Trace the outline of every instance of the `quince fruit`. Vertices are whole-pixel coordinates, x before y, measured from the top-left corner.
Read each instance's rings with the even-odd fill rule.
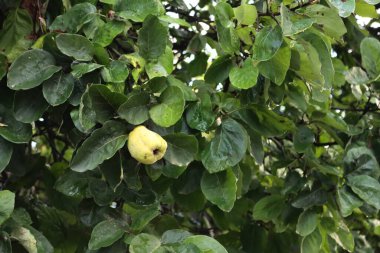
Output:
[[[153,164],[164,156],[167,149],[167,142],[158,134],[148,129],[144,126],[138,126],[132,130],[129,134],[128,145],[128,149],[132,157],[138,161],[143,164]]]

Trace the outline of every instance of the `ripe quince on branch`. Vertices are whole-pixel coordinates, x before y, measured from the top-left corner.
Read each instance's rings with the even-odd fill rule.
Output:
[[[143,164],[153,164],[157,161],[163,158],[167,149],[167,142],[158,134],[152,131],[141,125],[133,129],[129,134],[128,145],[128,149],[132,157],[138,161]]]

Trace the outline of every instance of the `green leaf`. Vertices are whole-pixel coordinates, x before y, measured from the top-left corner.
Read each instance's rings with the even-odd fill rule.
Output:
[[[207,83],[216,84],[223,82],[229,75],[230,70],[233,66],[233,65],[231,57],[232,56],[226,55],[220,57],[213,61],[209,68],[206,71],[204,79]]]
[[[277,25],[273,27],[269,26],[265,26],[256,36],[254,45],[252,58],[255,60],[260,61],[266,61],[272,58],[279,49],[281,47],[283,40],[283,36],[281,26]]]
[[[114,60],[116,61],[112,61],[108,67],[102,69],[102,76],[105,81],[105,82],[120,83],[124,83],[127,78],[129,75],[129,71],[126,62],[125,62],[118,60]]]
[[[373,78],[378,78],[380,75],[380,41],[374,38],[366,38],[361,41],[360,47],[360,51],[362,58],[362,62],[363,66],[367,71],[370,77]]]
[[[43,82],[43,95],[46,100],[50,105],[55,106],[62,104],[67,101],[67,100],[73,92],[75,80],[71,74],[65,74],[61,71],[57,73],[56,73],[49,79]]]
[[[162,244],[173,244],[182,242],[188,237],[192,235],[191,233],[185,230],[179,229],[174,229],[166,231],[162,234],[161,240]]]
[[[352,176],[348,177],[348,184],[355,193],[368,204],[373,206],[377,209],[380,209],[380,183],[375,179],[367,175],[355,175],[357,176]]]
[[[292,49],[291,54],[291,61],[290,68],[295,72],[302,78],[309,82],[319,90],[324,86],[324,78],[321,72],[322,65],[320,61],[318,52],[309,42],[298,40],[298,44],[297,42]]]
[[[323,205],[327,200],[327,192],[324,190],[320,188],[309,193],[307,193],[300,195],[293,201],[292,206],[296,207],[297,208],[302,208],[306,209],[315,206]]]
[[[112,118],[116,115],[117,111],[122,104],[127,100],[126,96],[120,93],[116,92],[112,92],[108,87],[104,85],[91,85],[89,89],[89,94],[91,101],[91,107],[95,112],[97,121],[103,123],[108,120]]]
[[[164,92],[160,95],[159,100],[160,103],[154,106],[149,110],[149,114],[154,123],[160,126],[164,127],[168,127],[174,125],[181,117],[184,110],[185,103],[184,96],[180,88],[173,86],[169,86],[171,87],[166,88]]]
[[[186,120],[190,128],[196,129],[200,131],[207,131],[211,126],[215,120],[215,115],[212,111],[212,106],[210,94],[206,91],[199,90],[197,94],[199,101],[195,103],[189,105],[186,112]]]
[[[0,191],[0,204],[1,202],[0,209],[0,225],[10,217],[14,209],[15,201],[15,195],[13,192],[6,190],[2,190],[4,191]]]
[[[319,35],[318,34],[309,32],[310,33],[304,33],[302,34],[302,38],[303,38],[307,41],[317,50],[321,64],[321,74],[323,75],[324,79],[324,88],[327,89],[331,89],[333,85],[334,78],[335,72],[334,73],[334,68],[331,57],[331,45]]]
[[[144,229],[153,219],[159,215],[160,215],[160,208],[158,204],[154,203],[155,204],[140,206],[124,204],[123,206],[123,210],[126,214],[130,215],[132,221],[131,228],[135,231],[140,231]]]
[[[229,74],[229,78],[231,82],[231,84],[237,88],[242,89],[248,89],[256,85],[258,75],[258,71],[257,67],[253,63],[252,59],[248,58],[244,62],[241,68],[239,67],[233,67]]]
[[[227,28],[233,26],[233,24],[231,20],[233,18],[234,14],[233,7],[232,9],[231,5],[225,2],[220,2],[215,6],[215,10],[216,16],[222,26]]]
[[[226,170],[218,173],[211,174],[206,171],[204,171],[201,181],[201,187],[202,191],[206,198],[212,203],[216,205],[225,212],[230,212],[234,205],[236,199],[237,185],[237,179],[231,168]]]
[[[80,173],[72,171],[68,171],[57,179],[54,185],[54,189],[63,194],[67,196],[78,198],[82,198],[86,196],[86,192],[88,187],[88,175],[85,173]]]
[[[130,244],[129,251],[132,253],[150,253],[155,252],[155,250],[159,248],[161,244],[160,240],[156,237],[152,235],[146,233],[142,233],[140,234],[139,234],[133,238]]]
[[[91,129],[96,125],[96,116],[95,112],[92,108],[92,103],[91,98],[89,92],[89,88],[87,88],[87,89],[83,94],[80,101],[78,118],[81,128],[86,132]]]
[[[80,61],[91,61],[93,57],[94,53],[94,49],[93,45],[88,39],[83,36],[76,34],[60,34],[56,37],[56,41],[58,49],[64,54],[73,58]]]
[[[337,0],[330,0],[331,4],[338,9],[339,13],[340,16],[345,18],[351,15],[355,10],[355,0],[349,0],[345,1]]]
[[[0,103],[0,136],[1,136],[5,139],[13,143],[28,143],[32,136],[32,128],[30,124],[25,124],[20,122],[15,119],[12,112],[2,105]]]
[[[115,37],[123,32],[126,26],[126,23],[121,21],[113,20],[111,21],[106,23],[102,26],[97,29],[94,35],[93,43],[103,47],[105,47],[111,44]]]
[[[355,248],[355,244],[354,237],[347,226],[342,222],[340,222],[338,230],[334,233],[330,234],[330,235],[336,242],[336,243],[344,249],[350,252],[353,252]]]
[[[82,77],[83,75],[91,72],[104,66],[99,64],[93,63],[79,63],[77,64],[72,64],[71,66],[72,70],[71,74],[74,75],[72,76],[78,79]]]
[[[71,162],[71,169],[78,172],[82,172],[94,169],[105,160],[111,158],[118,150],[124,146],[126,141],[128,137],[127,129],[126,125],[117,121],[107,121],[102,127],[94,131],[83,143],[78,149]]]
[[[90,15],[96,13],[97,10],[95,6],[89,3],[78,3],[80,4],[75,4],[72,8],[68,9],[66,13],[57,17],[50,26],[49,28],[51,31],[56,30],[65,31],[71,33],[75,33],[80,30],[80,29],[83,25],[88,19]]]
[[[19,241],[19,242],[28,252],[37,253],[53,253],[54,251],[53,247],[47,239],[43,234],[32,227],[30,226],[26,226],[24,227],[17,227],[12,230],[12,237]]]
[[[149,16],[144,20],[143,27],[140,29],[137,44],[139,48],[139,53],[144,59],[148,60],[152,60],[157,59],[163,54],[164,54],[167,43],[168,34],[168,30],[166,26],[162,24],[158,18],[154,16]]]
[[[14,90],[26,89],[30,89],[39,85],[44,81],[48,79],[55,73],[59,71],[62,67],[55,66],[55,60],[53,56],[49,53],[43,50],[39,49],[31,49],[33,50],[26,51],[15,60],[10,67],[7,75],[8,81],[7,86]]]
[[[33,22],[28,11],[25,9],[20,8],[16,8],[9,11],[3,23],[3,27],[0,31],[0,51],[4,52],[8,57],[12,52],[13,50],[17,50],[17,47],[20,46],[20,42],[33,31]]]
[[[352,175],[362,175],[364,174],[375,178],[379,178],[380,174],[380,168],[377,160],[372,150],[364,146],[360,145],[356,145],[351,147],[347,150],[343,160],[344,165],[348,172]]]
[[[285,201],[283,196],[279,195],[271,195],[260,199],[255,205],[253,209],[253,218],[256,220],[270,221],[275,219],[282,213],[285,206]]]
[[[362,17],[378,18],[379,16],[379,15],[376,11],[376,9],[374,5],[369,4],[362,0],[358,1],[356,1],[355,12],[358,15]]]
[[[281,28],[282,26],[284,36],[290,36],[303,32],[307,29],[311,27],[314,22],[314,19],[308,18],[304,18],[294,15],[283,3],[281,6]]]
[[[303,152],[312,145],[315,139],[314,134],[308,127],[304,126],[299,126],[293,136],[293,143],[296,151],[299,152]]]
[[[202,253],[227,253],[227,251],[218,241],[213,238],[203,235],[195,235],[193,236],[187,237],[184,241],[185,244],[192,244],[194,245],[201,250]]]
[[[150,97],[148,93],[140,92],[135,92],[137,93],[132,93],[128,96],[127,101],[120,106],[118,110],[118,113],[121,118],[126,120],[129,123],[135,125],[139,125],[149,119],[149,114],[148,105],[150,101]]]
[[[337,40],[339,40],[347,31],[346,27],[342,20],[334,9],[318,4],[314,4],[301,9],[298,9],[297,12],[315,19],[317,25],[318,24],[327,35]]]
[[[8,142],[1,137],[0,138],[0,173],[6,168],[9,163],[13,152],[13,148],[12,144]]]
[[[256,7],[253,5],[245,4],[241,4],[241,5],[235,8],[234,9],[235,16],[238,22],[238,24],[245,25],[252,25],[256,20],[258,14],[257,11]]]
[[[186,166],[195,159],[195,155],[197,154],[198,150],[198,141],[194,136],[181,133],[177,133],[173,134],[170,134],[163,137],[167,141],[168,147],[164,157],[167,161],[174,165],[179,166]]]
[[[268,78],[273,82],[278,85],[281,85],[285,78],[290,65],[291,52],[289,46],[285,43],[283,43],[279,50],[278,50],[270,60],[266,61],[262,61],[258,63],[258,67],[260,74]]]
[[[351,215],[354,209],[360,207],[363,203],[347,186],[343,186],[342,188],[337,189],[337,195],[336,197],[338,206],[343,217],[347,217],[347,216]]]
[[[194,77],[199,76],[204,74],[207,68],[207,61],[209,57],[209,56],[202,52],[195,55],[194,60],[189,63],[186,68],[190,76]]]
[[[284,134],[288,131],[294,130],[294,123],[286,117],[280,115],[273,111],[268,110],[267,108],[263,106],[255,105],[248,109],[243,109],[236,112],[233,115],[238,119],[245,123],[248,127],[262,135],[268,137],[275,136],[279,136]]]
[[[301,253],[319,253],[322,242],[322,238],[320,233],[318,229],[317,228],[314,232],[303,238],[301,245]]]
[[[353,67],[347,72],[346,73],[345,80],[352,85],[356,85],[354,86],[361,85],[365,85],[368,83],[369,79],[366,72],[362,69],[359,67]]]
[[[165,51],[157,60],[153,60],[146,63],[145,68],[147,74],[150,79],[157,77],[167,76],[171,74],[174,68],[173,63],[174,56],[173,54],[173,50],[168,46],[167,45]]]
[[[310,210],[306,210],[299,216],[296,229],[296,232],[300,235],[304,237],[312,233],[316,228],[318,224],[318,214],[314,211]]]
[[[100,248],[106,247],[111,245],[121,238],[125,232],[123,228],[119,222],[115,220],[106,220],[97,224],[94,228],[91,234],[91,238],[88,244],[89,249],[92,250],[96,250]]]
[[[123,0],[116,0],[115,11],[120,12],[119,15],[125,18],[130,19],[136,22],[142,22],[148,15],[160,16],[166,12],[164,8],[159,0],[130,0],[127,2]]]
[[[15,94],[13,110],[15,119],[21,122],[26,123],[31,123],[39,119],[47,109],[49,105],[44,98],[42,94],[41,89],[37,88],[24,91],[17,91]]]
[[[167,82],[169,86],[175,86],[181,89],[182,92],[186,101],[197,101],[197,97],[195,93],[192,88],[183,82],[181,80],[177,79],[171,75],[167,78]]]
[[[245,129],[237,122],[230,118],[228,118],[222,122],[221,126],[217,129],[216,134],[212,141],[208,143],[206,147],[202,150],[201,155],[202,162],[205,167],[209,173],[213,173],[225,170],[229,168],[234,166],[241,161],[244,156],[248,146],[248,135]]]
[[[240,47],[240,41],[237,33],[233,26],[225,27],[217,18],[216,23],[216,25],[218,37],[218,41],[219,41],[221,47],[226,53],[233,54],[238,52]]]

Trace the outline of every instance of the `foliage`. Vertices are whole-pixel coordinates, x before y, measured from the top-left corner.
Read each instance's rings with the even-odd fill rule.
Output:
[[[199,0],[194,7],[184,0],[26,0],[12,1],[0,0],[0,252],[58,253],[185,252],[256,252],[283,253],[344,252],[373,253],[380,248],[380,221],[378,217],[380,206],[380,57],[379,0],[320,0],[303,1]],[[143,125],[161,135],[169,143],[165,158],[152,165],[142,165],[132,158],[127,150],[128,134],[136,125]],[[369,18],[366,24],[359,24],[359,16]]]

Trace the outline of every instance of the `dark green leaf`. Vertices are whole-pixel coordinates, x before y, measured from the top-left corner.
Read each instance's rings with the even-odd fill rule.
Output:
[[[140,234],[139,234],[133,238],[130,244],[129,251],[132,253],[148,253],[155,252],[155,250],[159,248],[161,244],[160,240],[156,237],[152,235],[146,233],[142,233]]]
[[[167,141],[168,147],[166,152],[164,158],[172,164],[178,166],[186,166],[193,161],[198,151],[198,141],[194,136],[181,133],[177,133],[173,134],[170,134],[163,137]]]
[[[215,136],[209,144],[202,150],[201,155],[202,162],[206,169],[211,173],[222,171],[230,167],[234,166],[241,161],[244,156],[248,146],[248,135],[245,129],[241,125],[231,118],[227,118],[221,125],[218,129]]]
[[[380,209],[380,183],[375,179],[367,175],[359,175],[355,176],[352,176],[348,177],[348,184],[355,193],[368,204],[373,206],[378,209]]]
[[[25,52],[21,55],[14,61],[10,67],[7,75],[8,81],[7,86],[14,90],[26,89],[30,89],[39,85],[44,81],[48,79],[55,73],[59,71],[62,67],[55,66],[55,60],[51,54],[43,50],[39,49],[34,49]]]
[[[277,25],[277,26],[272,27],[268,26],[265,26],[257,35],[255,39],[255,41],[253,49],[253,59],[259,61],[266,61],[272,58],[282,45],[283,39],[282,31],[281,27]]]
[[[352,214],[352,211],[356,208],[360,207],[363,203],[347,186],[338,189],[336,198],[341,213],[343,217],[346,217]]]
[[[163,244],[173,244],[181,242],[187,238],[188,237],[192,235],[191,233],[185,230],[177,229],[172,229],[174,230],[169,230],[164,233],[161,238],[162,245]]]
[[[97,11],[95,6],[89,3],[81,3],[75,5],[66,12],[65,14],[58,16],[50,26],[49,29],[52,30],[56,30],[65,31],[70,33],[74,33],[78,31],[88,19],[90,15],[96,13],[96,10]]]
[[[320,233],[318,229],[316,229],[313,233],[303,238],[301,246],[301,253],[319,253],[322,242],[322,238]]]
[[[71,169],[75,171],[82,172],[94,169],[105,160],[111,158],[119,149],[123,147],[128,137],[126,125],[117,121],[107,121],[102,128],[95,130],[83,143],[78,149],[71,162]]]
[[[1,202],[0,209],[0,225],[10,217],[14,209],[15,201],[15,195],[13,192],[6,190],[2,190],[4,191],[0,191],[0,204]]]
[[[210,237],[203,235],[196,235],[188,237],[184,240],[185,245],[186,244],[193,244],[203,252],[212,253],[227,253],[227,250],[216,240]]]
[[[96,30],[93,41],[92,42],[99,45],[103,47],[105,47],[112,43],[113,39],[118,35],[123,32],[125,27],[126,27],[126,23],[125,23],[121,21],[113,20],[110,22],[108,22]]]
[[[8,142],[1,137],[0,138],[0,173],[6,168],[9,163],[13,152],[13,148],[12,144]]]
[[[294,146],[297,152],[303,152],[312,145],[315,139],[314,134],[308,127],[304,126],[299,126],[293,136],[293,140]]]
[[[201,181],[201,187],[202,191],[207,199],[212,203],[216,205],[225,212],[230,212],[234,205],[236,199],[237,185],[237,179],[231,168],[226,170],[218,173],[211,174],[206,171],[203,174]]]
[[[116,92],[112,92],[107,86],[103,85],[92,85],[89,89],[89,94],[91,101],[91,107],[95,112],[97,121],[103,123],[108,120],[112,118],[116,115],[119,108],[127,99],[125,95]]]
[[[144,59],[149,60],[157,59],[159,57],[165,52],[166,44],[167,44],[168,30],[159,20],[156,16],[148,16],[144,21],[143,26],[139,32],[138,41],[139,53]]]
[[[301,195],[291,204],[295,207],[298,208],[302,208],[306,209],[313,206],[316,206],[324,204],[327,200],[327,195],[326,191],[322,189],[319,189],[303,195]]]
[[[123,0],[116,0],[115,9],[116,11],[120,12],[120,15],[125,18],[130,19],[136,22],[141,22],[149,15],[161,16],[165,12],[164,8],[159,0],[130,0],[127,2]]]
[[[223,82],[229,75],[230,70],[233,66],[232,59],[231,61],[231,56],[227,55],[220,57],[213,61],[209,68],[207,70],[205,74],[204,80],[209,83],[215,84]]]
[[[76,34],[60,34],[56,37],[56,41],[58,49],[64,54],[71,57],[75,58],[76,60],[83,61],[91,61],[93,57],[94,53],[94,48],[91,42],[86,38],[80,35]]]
[[[21,44],[25,37],[29,35],[32,31],[33,27],[33,22],[28,11],[26,9],[18,8],[10,10],[2,24],[3,26],[0,32],[0,51],[4,51],[7,56],[11,55],[14,50],[18,51]]]
[[[125,232],[123,228],[118,221],[114,220],[106,220],[97,224],[94,228],[91,234],[91,238],[88,245],[89,249],[94,250],[96,250],[100,248],[109,246],[111,245],[122,237]]]
[[[112,61],[108,67],[103,69],[102,72],[102,76],[103,78],[106,82],[121,83],[125,82],[129,74],[129,71],[126,63],[122,61],[116,60],[117,61]]]
[[[299,216],[296,230],[298,234],[304,237],[312,233],[316,228],[318,224],[318,214],[314,211],[310,210],[306,210]]]
[[[255,205],[253,209],[253,218],[256,220],[270,221],[275,219],[282,213],[285,206],[285,200],[283,196],[277,195],[270,195],[272,196],[267,196],[259,200]]]
[[[61,104],[65,102],[70,96],[74,88],[74,79],[72,75],[70,74],[65,74],[62,72],[58,72],[53,75],[50,79],[46,80],[43,84],[43,94],[45,98],[51,105],[56,106]]]
[[[282,44],[282,45],[272,58],[267,61],[262,61],[258,63],[258,68],[260,73],[264,76],[270,79],[270,80],[278,85],[281,85],[285,78],[285,77],[290,65],[291,52],[289,46],[285,43]]]
[[[99,64],[93,63],[79,63],[77,64],[72,64],[71,69],[72,67],[72,71],[71,73],[73,76],[74,77],[78,79],[82,77],[83,75],[94,71],[95,70],[100,68],[104,66]]]
[[[2,105],[0,103],[0,136],[1,136],[5,139],[13,143],[26,143],[31,139],[32,135],[32,128],[30,124],[28,124],[22,123],[18,121],[13,117],[13,113]]]
[[[37,88],[24,91],[17,91],[15,94],[13,110],[15,119],[21,122],[26,123],[31,123],[39,119],[47,109],[49,105],[44,98],[42,94],[41,89]]]
[[[136,125],[142,124],[144,122],[149,119],[149,114],[148,105],[150,101],[150,97],[149,94],[143,92],[139,92],[137,93],[132,93],[128,96],[127,101],[120,106],[118,110],[118,114],[119,114],[121,118],[125,119],[128,123]]]

